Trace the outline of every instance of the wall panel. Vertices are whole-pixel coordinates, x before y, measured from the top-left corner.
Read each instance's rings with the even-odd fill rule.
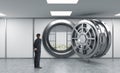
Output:
[[[114,29],[114,57],[119,57],[120,59],[120,19],[113,19]]]
[[[8,19],[7,22],[7,57],[10,58],[32,58],[33,54],[33,24],[32,19]]]
[[[5,28],[6,24],[5,23],[5,19],[0,19],[0,58],[5,58]]]

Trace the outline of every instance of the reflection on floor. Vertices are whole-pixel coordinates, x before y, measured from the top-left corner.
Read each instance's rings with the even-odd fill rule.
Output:
[[[31,59],[10,59],[4,60],[6,59],[0,59],[0,73],[120,73],[120,59],[113,59],[115,60],[109,59],[93,59],[90,61],[89,62],[85,60],[75,59],[42,59],[41,62],[42,69],[34,69],[33,64],[33,60]]]

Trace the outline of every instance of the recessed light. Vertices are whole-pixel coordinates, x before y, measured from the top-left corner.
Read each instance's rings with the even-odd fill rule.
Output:
[[[114,15],[116,16],[120,16],[120,13],[116,14]]]
[[[50,11],[51,16],[70,16],[72,13],[72,11]]]
[[[50,4],[77,4],[79,0],[47,0],[47,3]]]
[[[0,17],[5,17],[6,15],[7,14],[1,13],[0,12]]]

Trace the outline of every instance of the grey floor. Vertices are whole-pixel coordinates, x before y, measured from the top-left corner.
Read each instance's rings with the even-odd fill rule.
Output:
[[[10,59],[4,60],[6,59],[0,59],[0,73],[120,73],[120,59],[113,59],[115,60],[109,59],[92,59],[92,60],[88,62],[87,60],[75,59],[42,59],[41,62],[41,66],[44,68],[40,69],[34,69],[33,64],[33,60],[31,59]]]

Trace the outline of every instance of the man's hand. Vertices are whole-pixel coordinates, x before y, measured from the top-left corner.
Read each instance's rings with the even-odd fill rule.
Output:
[[[37,51],[37,48],[34,48],[34,51]]]

